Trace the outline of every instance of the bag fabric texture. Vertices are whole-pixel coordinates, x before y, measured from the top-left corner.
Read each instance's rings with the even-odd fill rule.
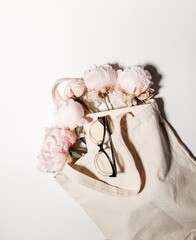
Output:
[[[112,139],[117,157],[118,173],[117,178],[112,178],[103,176],[98,173],[94,165],[94,157],[98,151],[98,147],[92,150],[79,159],[73,166],[66,165],[62,171],[56,174],[55,179],[78,203],[91,218],[103,233],[110,240],[167,240],[196,239],[196,164],[194,158],[189,155],[188,151],[176,136],[168,124],[162,117],[155,100],[151,99],[147,107],[134,117],[128,113],[118,116],[114,122],[115,130],[112,135]]]

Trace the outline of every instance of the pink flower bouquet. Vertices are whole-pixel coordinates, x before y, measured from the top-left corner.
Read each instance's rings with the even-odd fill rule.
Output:
[[[82,128],[85,123],[85,112],[94,112],[102,110],[108,110],[125,107],[147,102],[152,96],[153,89],[151,89],[152,82],[150,73],[142,67],[137,66],[116,71],[110,65],[106,64],[101,66],[95,66],[85,71],[84,74],[83,79],[61,79],[56,82],[52,92],[56,109],[54,113],[55,127],[47,128],[45,137],[38,158],[38,170],[48,173],[55,173],[62,170],[66,163],[73,164],[74,159],[78,159],[87,152],[85,145],[84,133],[82,133]],[[58,85],[66,80],[67,82],[64,91],[64,99],[57,90]]]

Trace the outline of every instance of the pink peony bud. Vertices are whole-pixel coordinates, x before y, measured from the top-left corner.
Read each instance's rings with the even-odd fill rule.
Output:
[[[85,89],[85,85],[83,81],[83,80],[80,79],[80,80],[73,79],[72,81],[71,79],[65,88],[65,92],[64,93],[67,98],[77,98],[81,97],[84,93]]]

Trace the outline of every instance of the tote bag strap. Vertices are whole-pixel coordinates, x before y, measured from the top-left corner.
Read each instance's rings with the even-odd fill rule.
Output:
[[[60,182],[61,181],[61,177],[67,177],[74,181],[91,189],[93,189],[100,192],[114,196],[121,196],[123,197],[134,196],[138,194],[138,191],[131,190],[119,188],[119,187],[111,185],[107,183],[100,180],[95,179],[88,176],[80,172],[79,172],[70,166],[68,165],[66,165],[63,170],[62,172],[57,173],[56,177],[58,182],[58,177]],[[61,175],[63,174],[64,176]]]
[[[73,181],[90,188],[100,192],[115,196],[120,196],[124,197],[133,196],[137,195],[140,190],[141,185],[140,176],[138,170],[134,164],[134,160],[132,155],[129,151],[125,145],[123,140],[122,137],[116,139],[115,144],[117,144],[123,152],[123,153],[128,155],[126,159],[130,160],[130,167],[133,167],[135,172],[138,174],[139,181],[137,185],[137,190],[124,189],[110,184],[107,182],[105,182],[96,178],[93,178],[89,176],[84,173],[77,170],[73,167],[67,164],[62,171],[56,174],[57,181],[61,182],[67,177]],[[114,141],[116,136],[120,135],[121,125],[120,127],[120,122],[123,116],[128,114],[126,113],[127,114],[122,114],[115,119],[116,131],[112,134],[112,138]],[[93,161],[98,149],[96,148],[86,154],[82,157],[84,161],[85,162]],[[130,119],[129,120],[134,117],[130,115]]]
[[[56,80],[52,89],[52,95],[53,101],[55,105],[56,108],[58,108],[63,100],[63,99],[58,90],[58,86],[62,83],[64,82],[68,82],[74,80],[81,80],[81,78],[63,78]]]

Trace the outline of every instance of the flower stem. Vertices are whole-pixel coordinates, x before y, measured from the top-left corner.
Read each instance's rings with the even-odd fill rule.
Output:
[[[103,95],[102,97],[106,106],[109,111],[110,109],[108,106],[106,99],[106,95]]]
[[[79,98],[78,98],[75,100],[84,106],[84,108],[85,108],[91,113],[93,113],[92,109],[90,109],[84,101]]]
[[[110,100],[110,98],[108,94],[107,96],[108,102],[109,102],[112,108],[113,110],[114,108]]]

